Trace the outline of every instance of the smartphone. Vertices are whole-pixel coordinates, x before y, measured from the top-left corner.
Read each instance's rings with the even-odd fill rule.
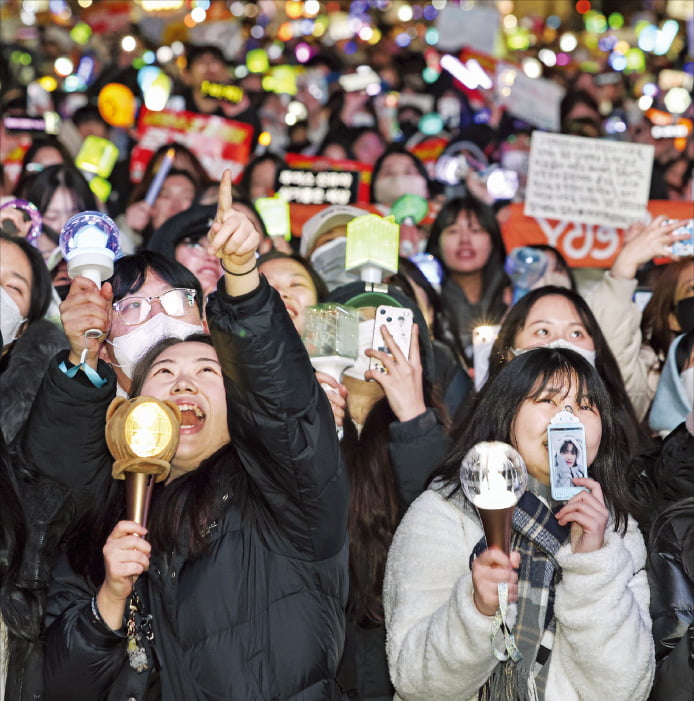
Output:
[[[574,485],[572,479],[578,477],[587,477],[588,473],[585,435],[585,430],[580,421],[550,423],[548,429],[548,444],[551,490],[552,498],[558,501],[567,501],[585,488]]]
[[[688,238],[676,241],[669,247],[671,255],[679,257],[688,257],[694,255],[694,219],[690,219],[685,225],[677,229],[672,233],[679,235],[688,234]],[[669,221],[665,223],[671,223]]]
[[[413,311],[407,308],[384,305],[379,305],[376,310],[373,338],[371,348],[389,354],[389,350],[381,334],[381,327],[385,326],[404,356],[408,359],[413,322]],[[383,373],[387,371],[378,359],[372,357],[370,360],[369,369],[373,369]]]

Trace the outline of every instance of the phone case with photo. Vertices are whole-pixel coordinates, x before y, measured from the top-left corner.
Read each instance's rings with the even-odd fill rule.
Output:
[[[397,345],[405,357],[408,358],[413,322],[413,312],[409,308],[380,305],[376,311],[372,348],[385,353],[390,353],[381,333],[381,326],[385,326],[394,339]],[[377,358],[370,358],[370,369],[374,369],[380,372],[386,372],[385,368]]]
[[[582,424],[577,420],[567,422],[562,421],[550,424],[547,430],[551,489],[552,499],[559,501],[567,501],[585,488],[573,484],[572,479],[576,477],[588,477],[588,469],[586,463],[585,430]]]

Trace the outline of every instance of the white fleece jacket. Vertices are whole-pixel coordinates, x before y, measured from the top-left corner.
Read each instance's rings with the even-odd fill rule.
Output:
[[[440,492],[428,489],[412,504],[396,531],[387,561],[383,597],[386,620],[389,669],[398,700],[474,699],[497,663],[490,650],[491,619],[478,612],[473,602],[469,555],[484,533],[478,519],[462,508],[462,494],[447,500]],[[603,548],[591,553],[573,553],[568,543],[557,552],[557,560],[563,571],[562,581],[557,585],[555,602],[556,630],[549,666],[545,699],[561,701],[584,700],[636,701],[647,698],[653,679],[655,663],[649,611],[650,594],[645,569],[646,549],[636,523],[630,519],[625,537],[615,533],[609,523]]]

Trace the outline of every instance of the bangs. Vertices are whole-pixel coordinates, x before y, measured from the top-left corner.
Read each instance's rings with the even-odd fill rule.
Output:
[[[578,363],[572,363],[565,355],[557,356],[557,362],[545,363],[528,397],[534,401],[547,396],[554,398],[558,396],[561,400],[567,396],[573,384],[576,388],[576,396],[577,402],[587,404],[594,408],[600,409],[602,397],[597,389],[600,385],[593,376],[594,372],[593,368],[585,361]]]

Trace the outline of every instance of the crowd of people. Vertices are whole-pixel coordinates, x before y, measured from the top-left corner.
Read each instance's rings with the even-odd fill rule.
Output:
[[[355,74],[336,52],[319,52],[306,64],[313,78],[297,85],[304,118],[286,123],[288,103],[247,75],[233,102],[210,95],[204,84],[230,84],[232,68],[219,46],[190,45],[168,107],[250,125],[250,152],[240,172],[211,172],[192,148],[174,140],[157,147],[136,183],[129,158],[139,144],[135,130],[111,125],[96,105],[99,89],[116,81],[140,91],[132,68],[105,67],[56,135],[0,125],[0,348],[0,698],[8,701],[88,699],[490,699],[691,699],[694,684],[694,255],[672,250],[693,237],[686,221],[660,216],[628,227],[610,269],[586,277],[549,243],[533,247],[547,264],[543,275],[521,294],[509,274],[502,225],[506,205],[523,198],[532,125],[501,109],[484,90],[472,97],[443,72],[433,84],[421,83],[422,57],[404,52],[372,66],[402,96],[427,92],[442,119],[436,137],[460,145],[454,181],[415,154],[425,112],[406,98],[394,112],[365,88],[349,91],[337,77]],[[636,108],[626,77],[607,81],[598,73],[555,71],[550,75],[567,89],[559,114],[562,134],[613,139],[605,124],[618,113],[625,120],[624,140],[655,145],[650,199],[691,200],[694,139],[655,138],[648,116]],[[114,399],[148,396],[173,403],[181,419],[167,480],[154,488],[146,525],[132,520],[104,430]],[[512,514],[510,552],[489,546],[480,515],[461,485],[461,462],[475,444],[502,441],[517,450],[527,467],[527,488]],[[284,236],[260,204],[278,190],[278,175],[300,154],[315,170],[360,167],[369,185],[347,204],[325,204]],[[71,272],[59,246],[59,235],[71,217],[86,211],[109,214],[119,229],[121,252],[103,285]],[[340,376],[312,364],[305,342],[308,314],[321,304],[357,311],[359,354]],[[346,266],[349,224],[369,221],[400,227],[398,268],[367,280]],[[107,138],[121,148],[105,195],[75,162],[74,135]],[[407,310],[414,321],[407,348],[376,317],[381,307]],[[499,198],[486,186],[490,163],[516,172],[522,187]],[[28,116],[30,91],[14,85],[1,96],[3,116]],[[548,425],[563,411],[583,427],[555,446],[548,443]],[[384,219],[406,195],[425,203],[420,214]],[[482,349],[476,335],[482,326],[498,330]],[[557,500],[552,487],[578,488],[567,500]],[[12,148],[23,150],[20,171],[12,173]],[[373,345],[378,330],[387,352]]]

